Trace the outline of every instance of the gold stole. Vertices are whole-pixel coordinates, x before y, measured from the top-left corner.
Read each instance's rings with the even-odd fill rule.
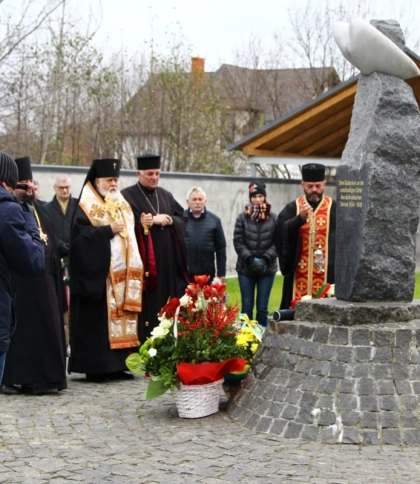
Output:
[[[294,275],[292,301],[298,296],[302,297],[306,295],[314,296],[321,286],[327,282],[328,260],[328,248],[330,216],[330,212],[332,204],[332,199],[324,195],[320,203],[312,215],[312,223],[308,220],[299,230],[302,243],[301,251],[299,261]],[[320,247],[324,256],[324,272],[319,272],[314,265],[314,251]],[[306,199],[304,195],[295,200],[298,215]]]
[[[94,227],[110,225],[114,220],[124,221],[126,229],[120,234],[115,236],[110,240],[111,252],[110,269],[107,279],[108,334],[111,349],[129,348],[139,346],[137,314],[142,308],[142,292],[143,266],[138,249],[134,228],[135,222],[133,212],[121,194],[118,200],[103,199],[92,186],[89,181],[83,189],[79,204]]]

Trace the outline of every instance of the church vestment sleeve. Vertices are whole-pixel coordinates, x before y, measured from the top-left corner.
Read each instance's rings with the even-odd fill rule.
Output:
[[[78,208],[73,222],[70,255],[72,259],[70,278],[70,286],[72,294],[85,298],[91,298],[98,299],[104,296],[104,292],[106,288],[106,280],[110,269],[111,253],[110,241],[114,236],[110,225],[95,227],[90,224],[90,222],[80,208]]]
[[[287,205],[278,216],[276,225],[275,238],[275,244],[279,260],[281,272],[283,276],[288,276],[292,275],[298,262],[297,258],[300,253],[300,244],[299,229],[305,222],[300,215],[296,215],[296,203],[292,202]]]

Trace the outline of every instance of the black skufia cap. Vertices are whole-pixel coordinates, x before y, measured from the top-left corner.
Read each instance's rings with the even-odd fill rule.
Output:
[[[137,157],[137,169],[139,170],[156,169],[160,169],[161,156],[157,155],[151,154],[146,154]]]
[[[30,157],[23,157],[15,159],[18,169],[18,181],[27,180],[32,180],[33,178],[32,170],[31,165],[31,161]]]
[[[307,182],[319,182],[325,180],[325,166],[321,164],[314,163],[310,163],[302,166],[302,181]]]

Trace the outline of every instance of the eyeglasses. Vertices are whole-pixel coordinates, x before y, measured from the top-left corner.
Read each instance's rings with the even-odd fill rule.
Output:
[[[57,186],[55,187],[61,190],[69,190],[70,188],[70,186]]]

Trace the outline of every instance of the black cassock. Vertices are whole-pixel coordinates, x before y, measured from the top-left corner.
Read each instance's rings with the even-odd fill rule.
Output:
[[[111,349],[109,341],[108,320],[108,310],[106,290],[106,281],[110,270],[111,254],[111,240],[114,236],[110,225],[96,227],[92,225],[82,209],[77,207],[72,225],[69,264],[70,286],[70,342],[71,354],[68,367],[69,373],[84,373],[94,375],[102,375],[128,370],[124,360],[137,348]]]
[[[301,248],[301,239],[299,233],[299,228],[306,223],[297,213],[296,201],[288,203],[277,217],[275,237],[275,243],[279,261],[281,273],[284,277],[282,297],[280,309],[288,309],[292,300],[293,290],[294,273],[300,258]],[[329,249],[328,258],[328,263],[327,282],[333,285],[335,276],[335,243],[336,221],[336,203],[333,199],[331,207],[328,245]],[[317,207],[311,203],[314,209]]]
[[[66,356],[63,314],[66,310],[64,287],[60,260],[50,221],[39,202],[33,202],[43,231],[49,237],[45,248],[45,268],[42,274],[29,278],[12,275],[12,283],[13,289],[16,294],[16,308],[17,326],[7,354],[3,383],[8,386],[16,384],[32,390],[67,389],[66,374]]]
[[[131,206],[135,216],[136,224],[136,234],[145,269],[149,269],[150,262],[142,249],[142,243],[147,252],[148,243],[152,242],[156,265],[157,280],[155,284],[145,278],[145,287],[143,291],[142,311],[139,315],[139,337],[142,344],[149,335],[152,329],[158,325],[157,314],[171,297],[181,297],[184,293],[188,282],[187,255],[185,240],[185,233],[186,221],[183,216],[183,207],[176,201],[171,193],[161,187],[151,190],[137,184],[122,190],[123,196]],[[141,213],[156,215],[157,213],[170,215],[173,220],[173,225],[164,227],[157,225],[153,225],[150,230],[151,239],[147,240],[140,222]]]

